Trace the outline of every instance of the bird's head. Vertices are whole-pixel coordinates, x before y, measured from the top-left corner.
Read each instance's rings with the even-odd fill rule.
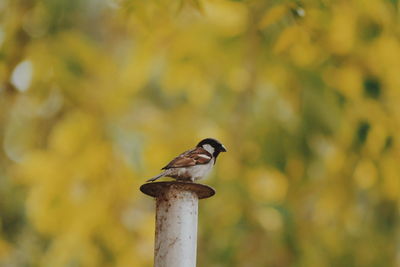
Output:
[[[220,152],[225,152],[227,151],[224,145],[217,140],[212,138],[207,138],[202,140],[198,143],[197,147],[201,147],[208,151],[211,154],[216,158]]]

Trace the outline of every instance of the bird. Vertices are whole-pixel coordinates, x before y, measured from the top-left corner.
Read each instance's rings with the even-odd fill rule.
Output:
[[[164,170],[159,174],[146,181],[147,182],[153,182],[162,177],[170,177],[180,181],[194,182],[207,176],[215,164],[218,156],[222,152],[227,152],[227,150],[223,144],[214,138],[205,138],[198,143],[195,148],[185,151],[171,161],[160,170]]]

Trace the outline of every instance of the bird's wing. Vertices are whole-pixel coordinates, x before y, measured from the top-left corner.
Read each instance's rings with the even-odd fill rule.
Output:
[[[200,164],[207,164],[212,159],[212,155],[207,151],[201,147],[197,147],[195,148],[187,151],[181,154],[175,158],[164,167],[162,169],[178,168],[185,167],[194,166]]]

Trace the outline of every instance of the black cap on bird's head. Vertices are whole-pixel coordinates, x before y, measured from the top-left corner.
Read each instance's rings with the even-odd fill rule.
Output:
[[[216,157],[217,157],[220,152],[225,152],[227,151],[225,147],[222,143],[215,139],[211,138],[207,138],[202,140],[197,144],[197,147],[202,147],[206,149],[207,144],[208,145],[211,146],[214,150],[212,154]]]

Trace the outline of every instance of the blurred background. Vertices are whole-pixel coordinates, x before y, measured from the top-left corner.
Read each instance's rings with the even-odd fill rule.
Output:
[[[198,266],[214,267],[303,266],[400,266],[399,196],[400,192],[400,147],[398,135],[400,124],[400,6],[399,0],[309,0],[305,1],[251,0],[244,1],[212,0],[141,1],[135,0],[0,0],[0,266],[88,267],[93,266],[152,266],[154,234],[154,202],[137,189],[146,179],[153,176],[175,155],[196,145],[204,137],[217,137],[230,151],[221,155],[211,177],[203,182],[216,188],[217,196],[200,202]]]

